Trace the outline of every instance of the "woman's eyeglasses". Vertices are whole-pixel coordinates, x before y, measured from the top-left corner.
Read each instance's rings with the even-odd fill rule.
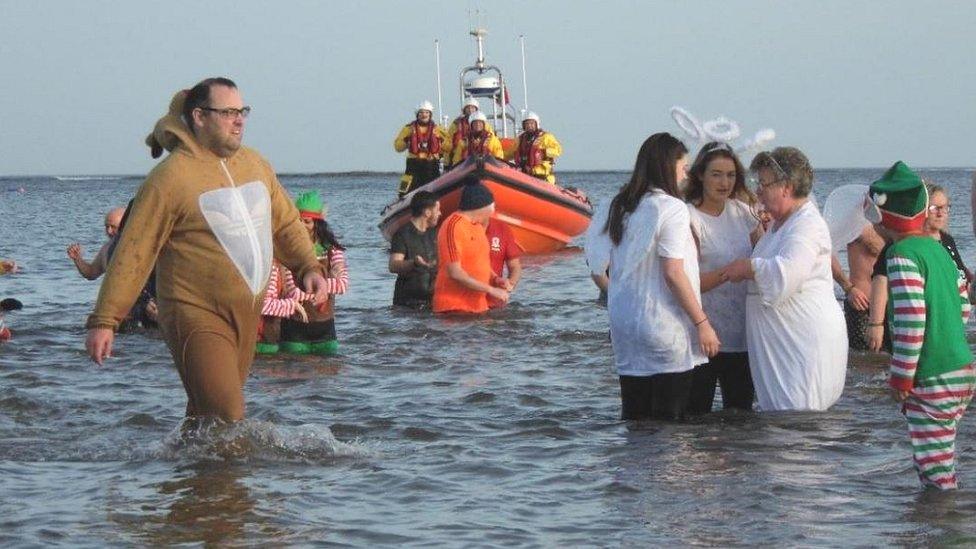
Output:
[[[928,212],[935,214],[948,214],[952,206],[948,204],[944,206],[932,205],[928,206]]]

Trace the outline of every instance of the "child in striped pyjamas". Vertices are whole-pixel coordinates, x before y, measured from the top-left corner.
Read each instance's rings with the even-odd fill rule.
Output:
[[[890,248],[886,257],[889,282],[889,316],[893,345],[889,383],[906,419],[913,449],[914,464],[922,484],[940,489],[952,489],[958,487],[955,472],[955,437],[958,423],[971,399],[976,381],[972,364],[973,357],[965,337],[965,326],[970,310],[966,285],[948,252],[939,242],[923,233],[922,228],[928,212],[928,197],[923,181],[902,162],[897,162],[882,178],[872,184],[869,191],[868,218],[883,225],[896,241]]]

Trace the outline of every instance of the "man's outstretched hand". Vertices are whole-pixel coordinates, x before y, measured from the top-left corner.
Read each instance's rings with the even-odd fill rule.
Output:
[[[114,331],[109,328],[92,328],[88,330],[86,342],[86,350],[93,361],[102,366],[104,359],[111,356],[113,341],[114,343]]]

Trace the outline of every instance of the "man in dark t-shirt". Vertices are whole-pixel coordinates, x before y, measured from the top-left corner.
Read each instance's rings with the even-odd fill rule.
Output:
[[[437,223],[441,215],[439,202],[435,194],[425,191],[417,191],[410,202],[411,219],[392,236],[389,263],[389,272],[397,274],[393,299],[393,305],[415,308],[429,308],[431,301],[437,269]]]

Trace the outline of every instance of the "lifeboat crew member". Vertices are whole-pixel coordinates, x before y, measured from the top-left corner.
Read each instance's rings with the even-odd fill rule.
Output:
[[[536,113],[530,111],[522,122],[523,131],[520,135],[515,153],[515,159],[516,167],[521,171],[532,176],[555,184],[555,177],[553,173],[553,165],[556,158],[562,154],[561,146],[555,137],[550,133],[543,130],[539,127],[540,119]]]
[[[469,116],[469,127],[466,136],[452,152],[453,165],[459,164],[470,156],[475,155],[485,156],[490,155],[500,159],[504,159],[504,154],[501,143],[497,136],[488,129],[486,116],[480,112],[475,112]]]
[[[480,110],[478,101],[474,97],[469,97],[464,101],[462,109],[462,114],[456,118],[448,129],[443,151],[442,156],[449,169],[453,167],[451,160],[453,156],[453,152],[458,149],[470,130],[469,117],[474,113]],[[493,133],[491,126],[489,125],[485,127],[488,132]]]
[[[432,119],[433,107],[430,101],[424,101],[416,108],[416,119],[402,128],[394,140],[394,148],[397,153],[407,151],[406,168],[400,182],[399,193],[400,197],[440,176],[440,156],[444,147],[445,137],[443,131]]]

